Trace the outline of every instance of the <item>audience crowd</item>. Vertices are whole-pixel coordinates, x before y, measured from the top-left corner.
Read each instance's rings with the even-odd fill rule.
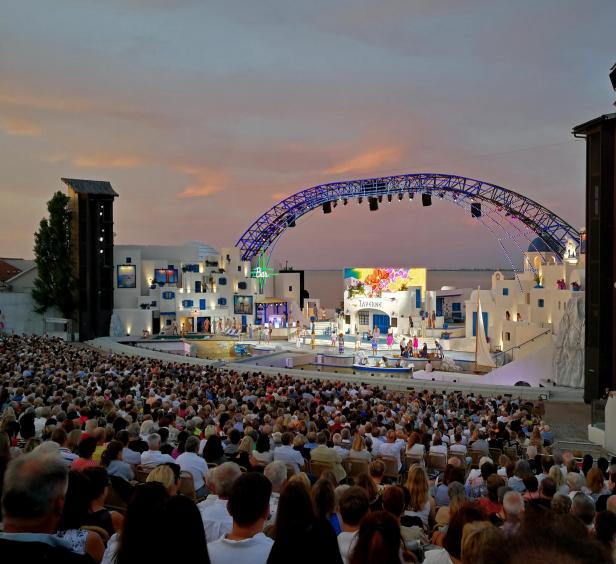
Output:
[[[85,562],[123,563],[183,561],[243,564],[306,562],[358,564],[414,562],[441,563],[512,563],[532,559],[539,562],[614,562],[616,525],[616,460],[559,451],[553,432],[545,422],[543,401],[527,402],[508,396],[491,397],[433,390],[394,392],[365,384],[294,378],[283,374],[243,373],[103,352],[49,338],[0,336],[0,474],[1,512],[0,553],[6,561]]]

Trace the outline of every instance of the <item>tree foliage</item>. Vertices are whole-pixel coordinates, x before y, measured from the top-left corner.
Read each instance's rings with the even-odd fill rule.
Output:
[[[71,319],[75,309],[75,287],[73,266],[71,254],[71,214],[69,197],[58,190],[47,203],[49,217],[41,220],[39,229],[35,234],[35,244],[34,248],[35,260],[38,272],[32,292],[33,298],[38,305],[37,312],[42,313],[55,306],[61,311],[64,317]]]

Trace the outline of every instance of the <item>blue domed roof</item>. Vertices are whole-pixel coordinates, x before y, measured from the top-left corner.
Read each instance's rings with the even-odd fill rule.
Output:
[[[528,252],[538,252],[542,253],[549,252],[554,252],[548,246],[542,238],[538,237],[531,242],[528,248]]]

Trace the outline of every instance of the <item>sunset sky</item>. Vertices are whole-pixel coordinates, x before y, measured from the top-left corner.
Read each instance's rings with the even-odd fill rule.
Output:
[[[120,196],[116,203],[116,244],[174,244],[197,239],[217,247],[232,246],[254,219],[284,196],[327,181],[429,171],[464,175],[499,184],[539,201],[578,228],[584,225],[584,142],[571,137],[572,126],[614,109],[608,70],[616,61],[615,0],[424,0],[295,0],[221,1],[195,0],[0,0],[0,256],[32,258],[33,235],[53,191],[63,188],[59,177],[109,179]],[[508,265],[492,235],[453,205],[438,201],[428,210],[406,202],[370,214],[365,206],[340,206],[328,217],[317,210],[279,241],[274,256],[299,268],[387,265],[408,265],[449,268]]]

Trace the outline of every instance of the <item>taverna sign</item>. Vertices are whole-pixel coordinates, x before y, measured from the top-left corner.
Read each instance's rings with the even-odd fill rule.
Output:
[[[367,309],[382,309],[383,305],[383,299],[363,299],[359,298],[357,306],[358,308]]]

